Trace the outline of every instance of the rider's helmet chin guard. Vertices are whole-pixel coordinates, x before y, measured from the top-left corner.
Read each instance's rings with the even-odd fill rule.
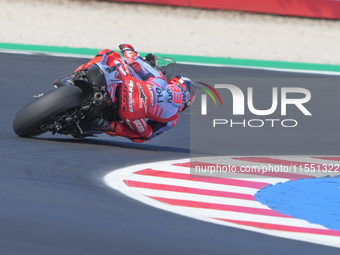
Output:
[[[184,91],[185,92],[183,96],[183,105],[179,108],[178,112],[182,112],[193,103],[196,97],[197,93],[197,89],[195,85],[188,77],[181,75],[177,75],[176,77],[170,80],[170,83],[173,84],[178,84]]]

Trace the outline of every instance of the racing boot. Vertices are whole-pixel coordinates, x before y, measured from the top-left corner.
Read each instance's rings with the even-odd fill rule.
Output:
[[[96,131],[106,131],[108,129],[109,123],[101,117],[97,117],[92,123],[89,129],[89,130]]]

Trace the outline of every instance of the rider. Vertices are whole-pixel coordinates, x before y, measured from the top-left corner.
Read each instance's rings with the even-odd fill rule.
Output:
[[[126,59],[121,59],[119,53],[106,50],[100,51],[97,56],[86,64],[79,67],[76,71],[86,68],[99,61],[104,54],[108,55],[107,66],[116,66],[123,83],[117,86],[116,97],[118,98],[119,108],[118,113],[122,121],[114,121],[108,122],[102,119],[97,119],[92,126],[92,130],[103,131],[112,136],[120,136],[125,137],[134,142],[142,142],[149,140],[173,127],[176,123],[178,118],[178,112],[184,111],[195,99],[197,92],[196,86],[190,79],[182,75],[179,75],[172,79],[168,83],[162,72],[154,69],[156,58],[151,54],[148,55],[150,65],[140,58],[132,46],[128,44],[122,44],[118,46]],[[127,65],[133,68],[132,71]]]

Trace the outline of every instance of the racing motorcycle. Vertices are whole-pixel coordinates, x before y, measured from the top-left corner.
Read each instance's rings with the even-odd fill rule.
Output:
[[[123,82],[118,78],[117,64],[111,67],[106,66],[107,56],[103,55],[102,59],[97,63],[92,65],[88,68],[58,80],[54,84],[55,89],[45,94],[39,94],[34,96],[35,100],[18,112],[13,121],[13,129],[16,134],[21,137],[36,137],[47,132],[54,134],[71,135],[76,138],[82,138],[88,136],[93,136],[93,133],[87,132],[90,127],[92,122],[99,116],[108,121],[120,120],[118,113],[118,97],[114,101],[115,94],[112,90],[116,88],[118,84]],[[176,62],[170,58],[163,58],[148,54],[143,60],[159,71],[162,72],[168,81],[175,76],[176,66]],[[139,75],[129,66],[127,66],[137,79]]]

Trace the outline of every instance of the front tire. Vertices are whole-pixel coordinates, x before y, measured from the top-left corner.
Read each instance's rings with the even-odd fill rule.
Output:
[[[16,115],[13,122],[13,129],[16,134],[21,137],[32,137],[38,135],[42,133],[37,133],[37,131],[41,125],[45,123],[55,116],[59,114],[72,108],[81,106],[84,99],[83,91],[79,88],[74,86],[64,86],[49,92],[43,96],[37,99],[29,104],[20,111]]]

